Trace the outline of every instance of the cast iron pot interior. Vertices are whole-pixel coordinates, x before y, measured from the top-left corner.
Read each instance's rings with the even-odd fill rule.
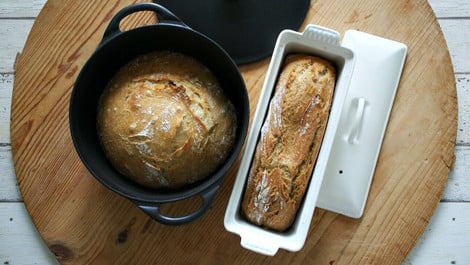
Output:
[[[126,7],[116,14],[106,29],[102,42],[83,67],[77,79],[72,92],[69,111],[70,130],[74,145],[83,163],[94,177],[109,189],[129,199],[148,214],[161,223],[175,225],[188,223],[200,217],[210,206],[218,188],[221,180],[234,163],[242,147],[246,134],[249,118],[249,106],[248,97],[244,81],[236,65],[227,53],[214,41],[188,27],[169,11],[160,5],[149,3],[140,3]],[[156,190],[148,189],[130,181],[118,172],[108,161],[100,145],[96,127],[97,108],[100,96],[104,88],[112,76],[124,65],[132,59],[144,54],[159,50],[167,50],[183,53],[197,59],[208,67],[218,79],[224,92],[234,105],[237,112],[237,125],[235,142],[229,156],[223,165],[209,177],[205,179],[177,190]],[[199,209],[189,215],[177,217],[170,217],[163,215],[160,211],[160,204],[186,199],[193,196],[201,196],[202,204]],[[155,11],[159,20],[158,24],[145,26],[122,32],[119,28],[120,21],[125,17],[137,11]]]

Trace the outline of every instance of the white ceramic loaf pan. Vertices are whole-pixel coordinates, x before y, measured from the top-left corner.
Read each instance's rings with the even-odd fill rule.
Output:
[[[340,44],[340,34],[333,30],[309,24],[304,31],[300,33],[290,30],[284,30],[279,36],[276,43],[263,87],[247,140],[246,145],[225,215],[224,223],[226,230],[238,234],[241,238],[241,245],[246,248],[265,255],[275,255],[279,248],[291,251],[299,251],[304,245],[316,204],[334,137],[340,118],[342,108],[352,74],[355,62],[355,57],[352,51]],[[319,56],[332,62],[337,68],[337,80],[335,88],[333,102],[327,126],[318,158],[302,204],[298,212],[292,227],[285,232],[274,232],[249,223],[240,213],[240,208],[245,187],[261,128],[267,114],[269,103],[273,94],[277,78],[285,58],[290,53],[301,53]]]

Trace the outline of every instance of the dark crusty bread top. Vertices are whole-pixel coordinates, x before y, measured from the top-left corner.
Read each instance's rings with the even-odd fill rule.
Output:
[[[277,82],[274,95],[270,103],[269,110],[267,117],[262,127],[260,137],[254,157],[242,205],[242,211],[248,220],[255,224],[274,230],[283,231],[291,225],[302,201],[320,148],[327,123],[332,100],[336,77],[335,68],[330,62],[317,57],[300,54],[295,54],[287,57]]]

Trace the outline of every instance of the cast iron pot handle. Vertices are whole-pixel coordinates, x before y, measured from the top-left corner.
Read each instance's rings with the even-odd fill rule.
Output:
[[[117,33],[120,33],[121,31],[119,26],[122,19],[123,19],[127,16],[132,14],[136,12],[145,11],[153,11],[156,13],[159,23],[165,22],[169,22],[175,24],[179,24],[187,27],[181,20],[170,11],[164,7],[160,5],[153,3],[147,2],[142,3],[137,3],[126,7],[122,9],[113,17],[105,31],[103,38],[103,40]]]
[[[187,224],[197,219],[203,215],[210,207],[220,185],[215,185],[210,187],[201,194],[197,195],[202,197],[202,205],[195,211],[185,216],[175,217],[171,217],[163,215],[160,211],[160,204],[154,205],[142,204],[136,203],[139,208],[143,210],[143,211],[154,219],[163,224],[168,225],[180,225]]]

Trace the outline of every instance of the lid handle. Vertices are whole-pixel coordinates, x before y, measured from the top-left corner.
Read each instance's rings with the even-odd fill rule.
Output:
[[[358,140],[363,121],[364,112],[367,101],[362,97],[361,97],[353,99],[353,105],[355,102],[355,104],[356,111],[353,117],[352,124],[352,125],[347,135],[347,141],[349,144],[353,144],[358,142]]]

